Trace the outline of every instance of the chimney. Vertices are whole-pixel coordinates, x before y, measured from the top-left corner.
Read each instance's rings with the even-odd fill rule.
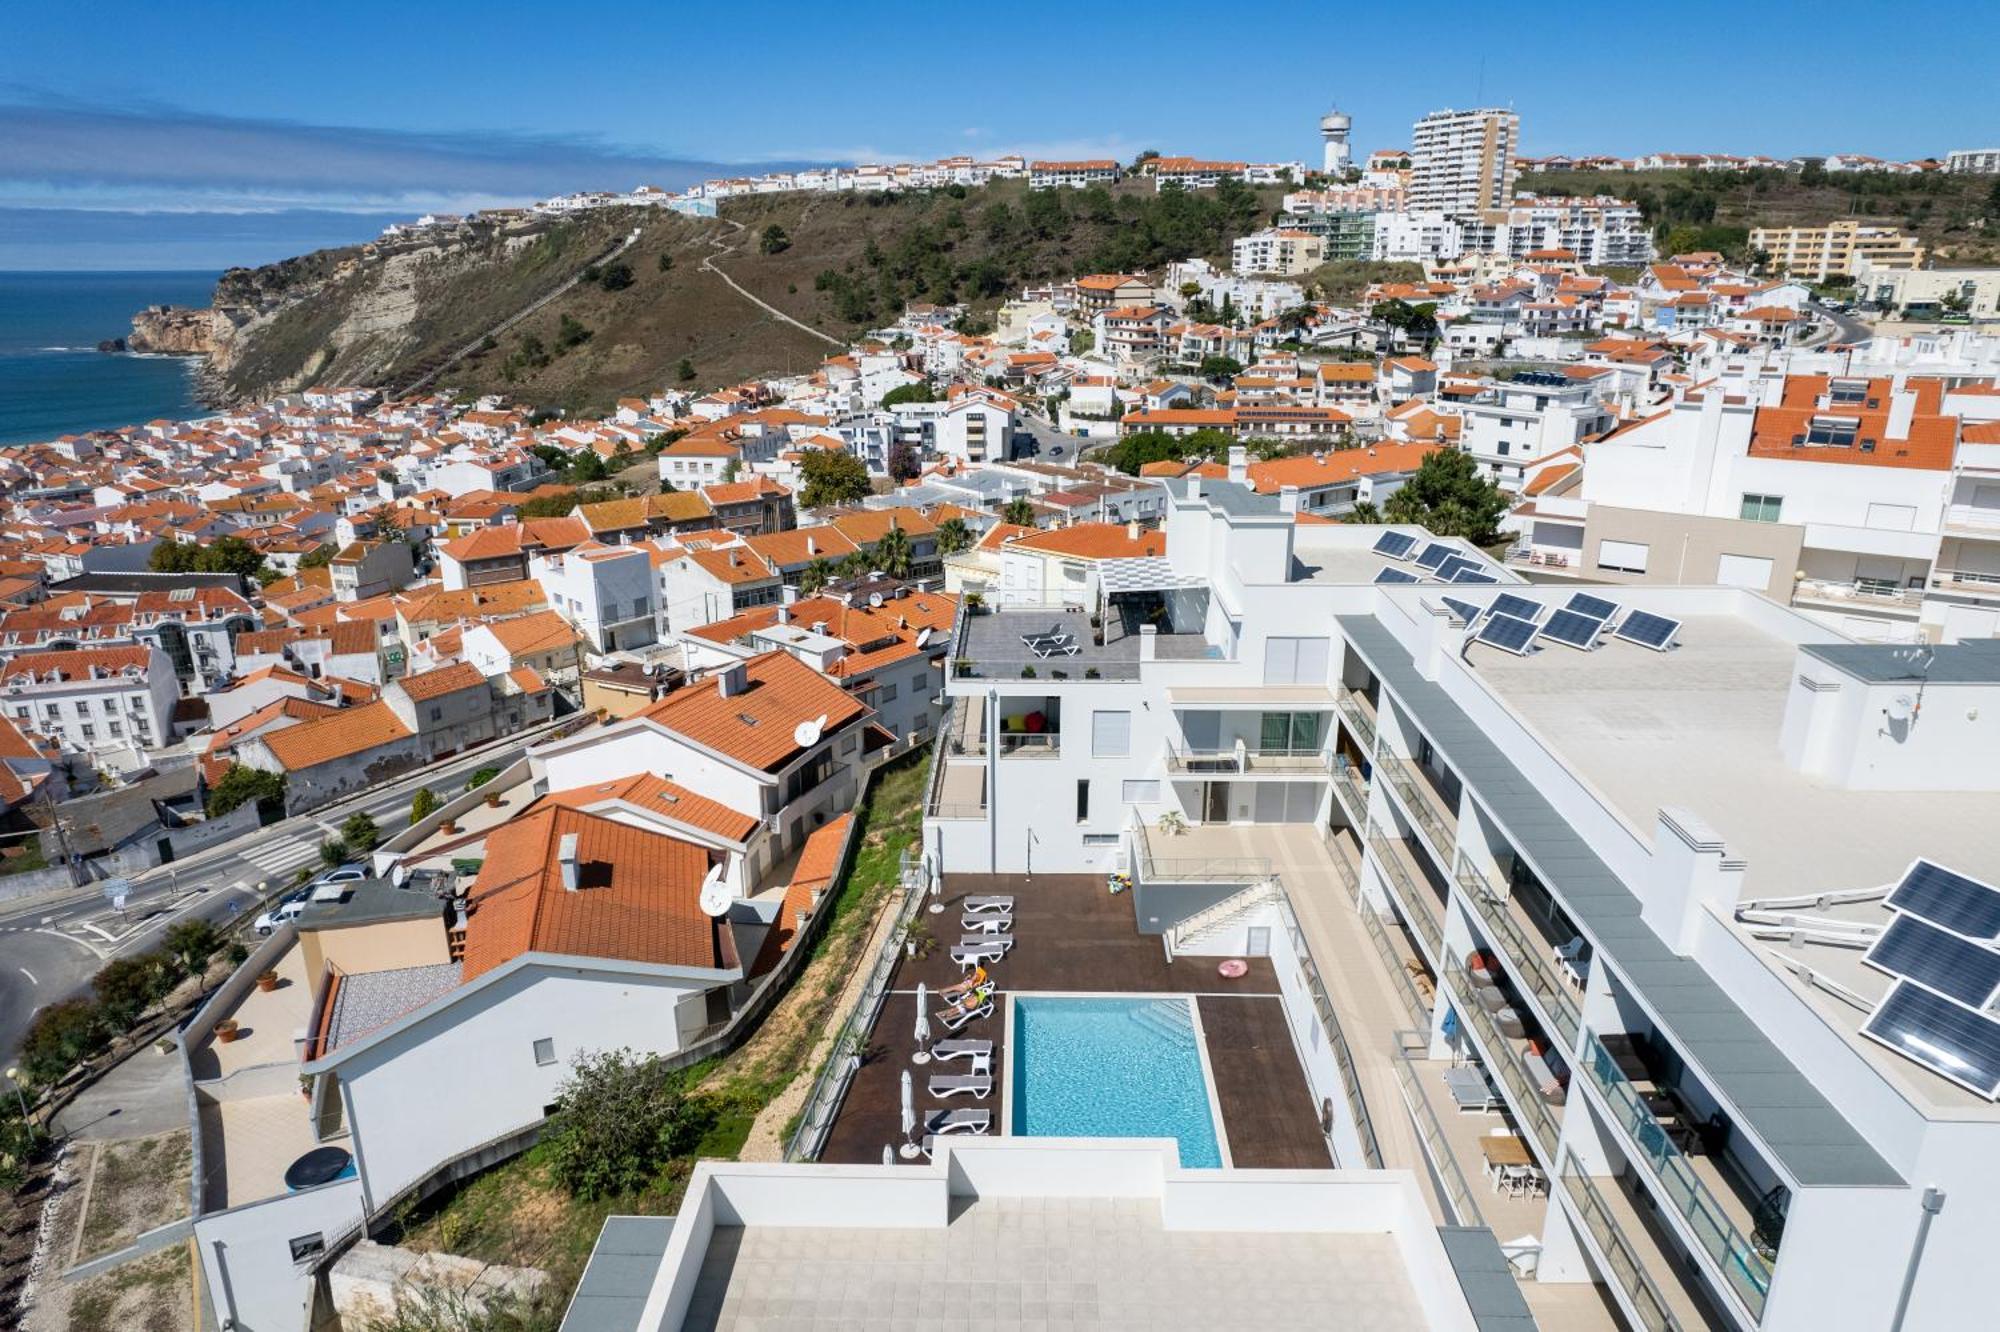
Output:
[[[791,617],[789,605],[785,604],[781,604],[777,609],[776,614],[776,621],[781,624],[786,624],[790,622]]]
[[[1187,496],[1191,499],[1200,498],[1202,493],[1202,477],[1197,473],[1190,473],[1187,478]]]
[[[747,668],[743,663],[737,662],[726,667],[717,674],[718,697],[731,698],[742,694],[747,689]]]
[[[1228,463],[1227,480],[1238,483],[1247,483],[1247,447],[1242,445],[1230,445],[1228,452]]]
[[[560,839],[558,856],[564,890],[568,892],[576,892],[579,887],[579,874],[578,851],[579,836],[575,833],[564,833]]]
[[[1289,484],[1281,486],[1279,494],[1279,506],[1281,512],[1293,514],[1298,513],[1299,497],[1299,486]]]
[[[1913,420],[1917,396],[1914,390],[1903,388],[1892,390],[1884,435],[1886,440],[1908,440]]]
[[[819,554],[815,538],[808,534],[805,539],[806,551],[809,556],[816,556]]]
[[[799,590],[795,585],[787,584],[782,584],[780,590],[781,604],[787,606],[797,601],[799,597]]]
[[[1140,524],[1135,520],[1128,520],[1126,527],[1127,536],[1128,540],[1136,542],[1140,536]]]

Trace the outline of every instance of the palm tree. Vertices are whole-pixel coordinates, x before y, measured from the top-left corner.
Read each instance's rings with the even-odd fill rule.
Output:
[[[842,578],[856,578],[865,577],[875,566],[867,550],[859,550],[843,559],[835,567],[838,576]]]
[[[955,554],[968,548],[973,543],[973,533],[962,518],[953,515],[938,525],[937,538],[940,553],[946,555]]]
[[[909,535],[899,526],[893,526],[871,547],[874,567],[898,579],[907,576],[911,564],[912,550]]]
[[[834,567],[828,557],[815,557],[800,574],[798,587],[802,595],[815,595],[834,577]]]
[[[1011,524],[1031,527],[1035,525],[1035,514],[1029,501],[1024,497],[1012,500],[1004,508],[1001,514],[1003,521]]]
[[[1357,501],[1343,521],[1354,524],[1380,524],[1384,519],[1375,503],[1368,501]]]

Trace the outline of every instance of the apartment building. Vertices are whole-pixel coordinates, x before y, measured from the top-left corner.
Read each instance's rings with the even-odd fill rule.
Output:
[[[81,647],[59,652],[31,652],[14,655],[0,672],[0,690],[4,691],[7,714],[18,728],[49,737],[67,751],[107,764],[112,754],[125,753],[136,759],[141,752],[162,747],[173,739],[172,716],[180,692],[170,660],[158,647],[143,645],[126,647]]]
[[[1467,215],[1505,207],[1513,194],[1518,169],[1513,161],[1519,145],[1519,117],[1503,108],[1466,111],[1442,110],[1420,118],[1413,127],[1409,204],[1411,211]]]
[[[343,602],[358,602],[397,591],[413,580],[414,570],[410,546],[400,541],[357,540],[342,548],[329,563],[328,569],[335,600]]]
[[[1460,445],[1502,489],[1519,489],[1529,465],[1570,448],[1610,428],[1614,420],[1607,396],[1612,386],[1610,377],[1580,369],[1578,374],[1530,371],[1506,380],[1482,381],[1476,393],[1453,400],[1461,420]]]
[[[1013,439],[1019,406],[1015,399],[997,390],[974,388],[955,395],[932,422],[931,445],[938,455],[969,464],[1006,461],[1012,455]]]
[[[1173,481],[1164,567],[1110,580],[1104,623],[1123,623],[1123,603],[1153,604],[1136,643],[1090,644],[1059,680],[1009,671],[1004,647],[1049,609],[967,616],[974,672],[948,683],[960,745],[940,749],[926,821],[926,855],[960,873],[1128,874],[1134,930],[1164,937],[1168,956],[1310,954],[1319,973],[1340,958],[1345,998],[1330,998],[1350,1074],[1312,1074],[1338,1155],[1351,1119],[1384,1166],[1417,1169],[1448,1222],[1493,1226],[1536,1316],[1592,1282],[1627,1327],[1791,1330],[1851,1326],[1954,1328],[1983,1318],[1985,1238],[2000,1216],[1990,1163],[2000,1146],[2000,1028],[1981,1007],[2000,975],[1985,947],[1932,967],[1902,944],[1942,919],[2000,921],[2000,854],[1984,831],[2000,768],[1983,728],[2000,697],[2000,651],[1970,642],[1927,651],[1860,644],[1756,593],[1729,587],[1570,588],[1522,585],[1477,555],[1410,530],[1305,525],[1225,481]],[[1519,1141],[1528,1190],[1493,1190],[1493,1137]],[[1435,581],[1453,552],[1470,578]]]
[[[2000,315],[2000,268],[1916,268],[1878,267],[1870,256],[1861,256],[1855,264],[1855,291],[1859,298],[1902,313],[1906,318],[1934,318],[1944,315],[1961,315],[1974,320],[1990,320]]]
[[[592,652],[607,653],[641,647],[656,641],[659,605],[651,558],[645,548],[587,543],[569,551],[539,556],[530,562],[530,576],[544,588],[548,604],[585,640]]]
[[[1046,189],[1062,187],[1080,188],[1094,184],[1113,184],[1121,177],[1121,169],[1117,162],[1110,159],[1090,159],[1071,161],[1032,161],[1029,165],[1029,185],[1031,189]]]
[[[1925,249],[1914,237],[1894,227],[1851,219],[1840,219],[1823,226],[1759,227],[1750,229],[1750,248],[1767,254],[1769,268],[1804,280],[1823,281],[1834,276],[1857,276],[1862,262],[1877,270],[1920,269],[1925,259]]]
[[[2000,174],[2000,147],[1981,150],[1954,150],[1948,153],[1944,166],[1945,171],[1956,174]]]
[[[1239,238],[1232,243],[1232,268],[1236,273],[1296,276],[1310,272],[1325,262],[1325,243],[1323,237],[1304,230],[1281,228],[1269,228]]]

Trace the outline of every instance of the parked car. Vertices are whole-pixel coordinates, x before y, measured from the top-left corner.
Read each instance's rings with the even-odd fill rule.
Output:
[[[260,936],[268,936],[284,924],[296,919],[311,899],[311,889],[307,888],[288,895],[273,907],[258,916],[253,923],[253,929]]]

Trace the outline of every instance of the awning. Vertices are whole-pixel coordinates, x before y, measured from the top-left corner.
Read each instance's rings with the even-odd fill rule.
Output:
[[[1177,590],[1206,587],[1206,582],[1202,578],[1177,573],[1167,557],[1149,556],[1103,561],[1099,568],[1100,587],[1104,593]]]

